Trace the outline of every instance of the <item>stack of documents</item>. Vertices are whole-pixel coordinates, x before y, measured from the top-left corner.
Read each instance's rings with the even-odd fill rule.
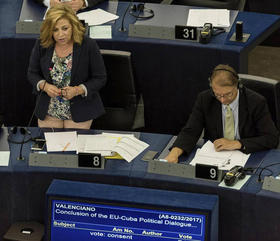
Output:
[[[106,156],[113,159],[124,159],[129,162],[133,161],[132,160],[149,146],[148,144],[139,140],[132,134],[104,133],[96,135],[77,135],[77,132],[53,132],[45,133],[46,143],[48,152],[67,151],[75,151],[78,153],[99,153],[103,156]]]
[[[229,170],[236,165],[244,167],[250,155],[251,154],[245,154],[237,150],[229,151],[223,151],[217,152],[214,147],[214,144],[210,141],[209,141],[204,144],[202,148],[197,151],[195,156],[191,162],[190,164],[195,166],[197,164],[203,164],[216,166],[221,170]]]

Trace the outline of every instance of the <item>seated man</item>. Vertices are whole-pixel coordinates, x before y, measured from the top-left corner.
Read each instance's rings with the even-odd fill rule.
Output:
[[[193,150],[204,128],[204,139],[213,141],[216,151],[229,150],[239,150],[245,153],[249,153],[276,148],[278,144],[278,131],[271,117],[265,98],[252,90],[242,87],[237,74],[233,68],[227,65],[218,65],[213,71],[209,81],[211,89],[204,91],[199,94],[190,117],[185,126],[179,134],[170,152],[165,159],[169,162],[177,163],[179,156],[185,152],[188,154]]]
[[[43,4],[48,7],[51,7],[55,5],[56,4],[62,3],[64,4],[68,4],[74,11],[78,11],[79,10],[87,7],[91,7],[98,4],[99,3],[103,1],[104,0],[34,0],[37,2]]]

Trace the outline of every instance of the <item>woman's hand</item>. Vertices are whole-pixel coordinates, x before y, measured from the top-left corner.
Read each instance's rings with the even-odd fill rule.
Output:
[[[54,85],[47,83],[46,82],[45,87],[43,82],[42,84],[41,82],[40,87],[41,90],[43,87],[44,85],[44,87],[43,91],[45,91],[48,95],[49,96],[52,98],[56,97],[60,95],[61,95],[61,90],[59,89]]]
[[[63,88],[62,92],[63,94],[63,98],[64,98],[68,100],[69,100],[76,96],[80,95],[84,93],[84,90],[79,86],[68,86],[64,88]]]

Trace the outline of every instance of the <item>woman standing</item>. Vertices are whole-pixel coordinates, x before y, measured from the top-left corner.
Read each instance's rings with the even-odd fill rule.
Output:
[[[39,101],[35,114],[38,118],[38,123],[39,127],[67,128],[78,128],[89,129],[93,120],[101,115],[105,112],[99,93],[99,90],[106,84],[106,72],[101,54],[95,40],[89,38],[84,35],[85,29],[73,10],[68,5],[59,5],[50,8],[42,24],[40,34],[40,40],[37,41],[32,51],[28,71],[28,78],[34,88],[33,92],[39,96],[40,92],[43,92],[37,101]]]

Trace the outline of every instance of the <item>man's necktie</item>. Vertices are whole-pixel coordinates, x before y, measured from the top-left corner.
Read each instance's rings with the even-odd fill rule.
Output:
[[[230,140],[234,140],[234,117],[231,109],[229,105],[226,106],[225,124],[224,133],[224,137]]]

